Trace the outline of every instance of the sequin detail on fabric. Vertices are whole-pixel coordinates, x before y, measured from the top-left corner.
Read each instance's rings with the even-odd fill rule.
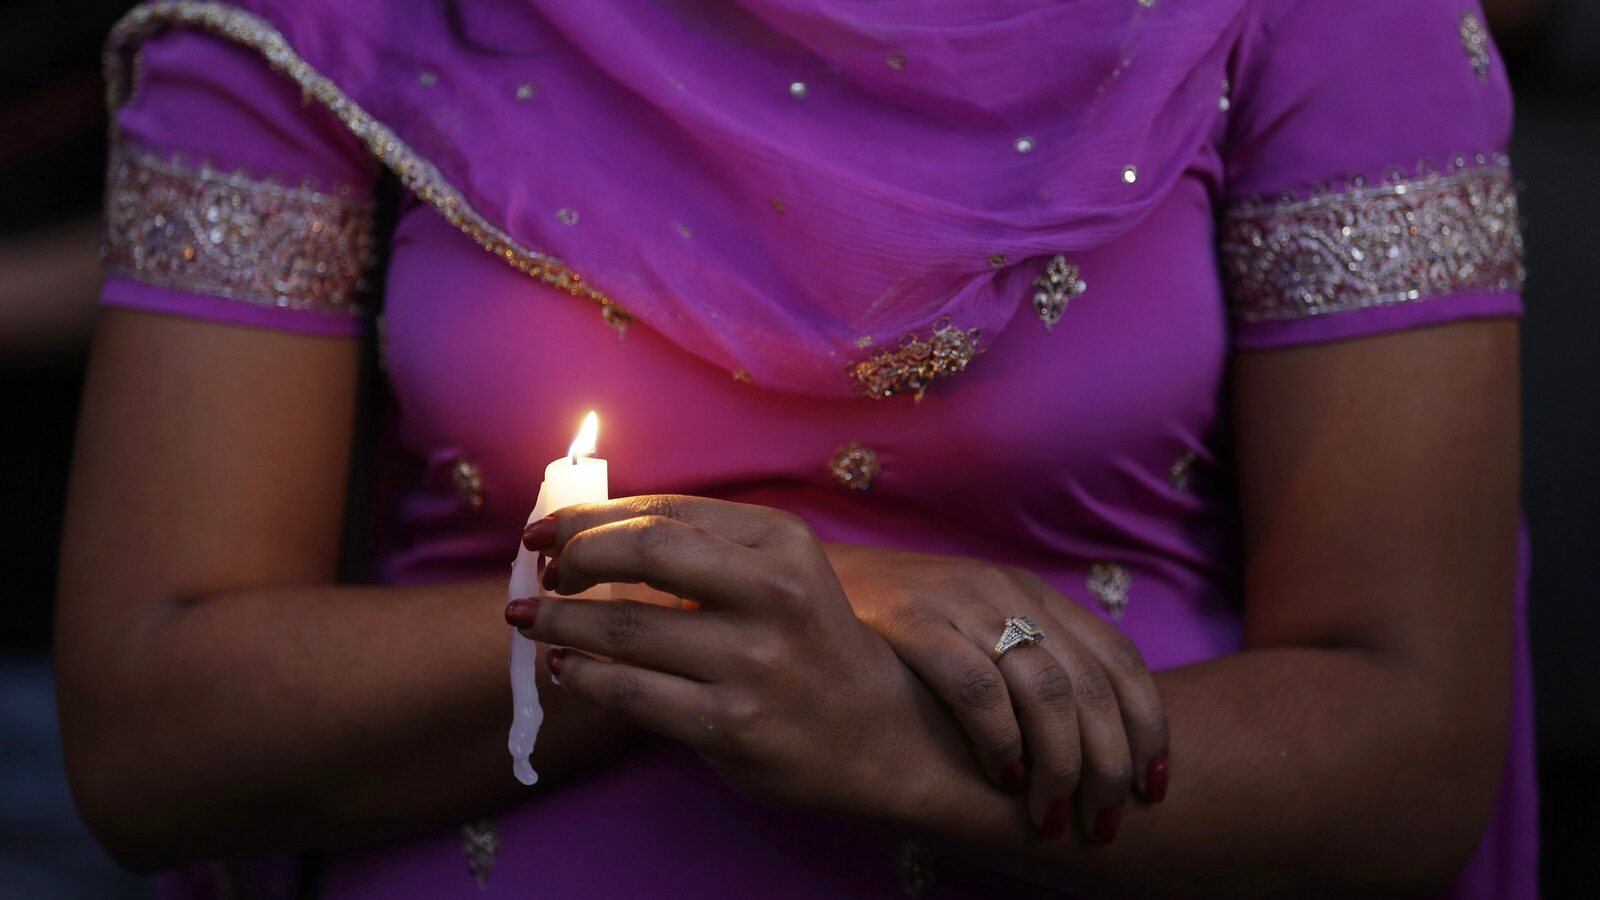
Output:
[[[1059,322],[1069,302],[1083,294],[1087,289],[1086,283],[1081,279],[1079,267],[1070,263],[1064,255],[1057,255],[1049,261],[1041,274],[1033,283],[1035,290],[1032,299],[1034,310],[1049,332]]]
[[[1086,585],[1087,590],[1114,619],[1121,619],[1125,612],[1128,602],[1128,594],[1131,587],[1131,576],[1121,564],[1111,562],[1093,563]]]
[[[1502,291],[1520,289],[1524,276],[1517,198],[1508,168],[1503,164],[1411,178],[1392,178],[1382,185],[1362,186],[1269,204],[1252,201],[1235,205],[1225,213],[1220,230],[1220,256],[1232,314],[1244,322],[1283,321],[1430,299],[1473,290]]]
[[[112,29],[104,56],[108,105],[113,113],[137,90],[137,47],[142,40],[170,25],[197,28],[258,51],[272,67],[298,83],[304,96],[330,109],[375,158],[393,171],[407,188],[488,251],[522,273],[599,305],[605,322],[622,334],[634,317],[560,260],[523,246],[473,208],[432,162],[420,155],[297,54],[280,32],[260,17],[224,3],[176,0],[168,3],[135,7]]]
[[[828,467],[830,472],[841,485],[855,491],[864,491],[870,488],[874,480],[881,472],[881,466],[876,451],[870,448],[864,447],[857,441],[853,441],[849,444],[837,450]]]
[[[451,467],[451,478],[457,494],[468,507],[476,512],[481,510],[484,504],[483,480],[479,466],[472,461],[462,458],[455,461]]]
[[[1489,34],[1475,13],[1470,11],[1462,14],[1459,30],[1463,48],[1467,55],[1472,69],[1481,82],[1487,82],[1490,69]]]
[[[120,142],[112,148],[108,176],[104,257],[108,274],[179,291],[277,307],[348,315],[357,313],[373,255],[373,206],[348,195],[253,178],[241,172],[223,173],[205,165],[195,169]]]
[[[963,330],[953,326],[946,320],[939,320],[926,339],[916,334],[906,334],[898,348],[883,350],[863,361],[850,364],[846,371],[855,382],[858,392],[875,399],[883,399],[900,393],[911,392],[919,402],[934,379],[950,376],[964,370],[979,351],[976,346],[979,335],[978,329]]]
[[[493,819],[483,818],[466,823],[461,828],[462,837],[461,848],[467,860],[468,870],[476,882],[480,891],[486,889],[487,880],[493,873],[496,855],[502,847]]]

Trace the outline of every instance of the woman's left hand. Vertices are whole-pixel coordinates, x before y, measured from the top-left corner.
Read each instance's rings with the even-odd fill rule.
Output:
[[[524,543],[550,556],[544,585],[559,594],[574,594],[599,583],[641,583],[700,603],[697,610],[674,609],[628,600],[607,602],[547,596],[508,614],[530,638],[584,653],[554,649],[546,662],[563,690],[638,725],[691,746],[734,785],[763,799],[871,818],[896,818],[919,803],[918,767],[907,765],[908,755],[926,751],[954,758],[965,752],[950,738],[956,734],[887,642],[856,618],[816,536],[800,518],[774,509],[685,496],[656,495],[571,507],[529,528]]]

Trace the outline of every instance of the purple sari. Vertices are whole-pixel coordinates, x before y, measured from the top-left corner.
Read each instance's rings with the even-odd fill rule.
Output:
[[[386,375],[398,401],[376,570],[390,584],[430,583],[504,572],[545,462],[562,453],[577,415],[600,409],[614,496],[670,491],[769,504],[802,514],[824,539],[987,558],[1027,568],[1117,623],[1158,669],[1237,651],[1243,600],[1223,396],[1229,355],[1519,312],[1520,241],[1506,160],[1510,107],[1504,72],[1475,15],[1456,2],[878,2],[469,2],[417,6],[354,0],[338,3],[159,3],[137,8],[113,36],[107,58],[118,134],[109,195],[107,304],[319,336],[356,336],[367,322],[362,285],[374,241],[371,197],[380,165],[407,187],[388,245],[382,336]],[[897,834],[744,801],[681,747],[654,745],[462,829],[331,855],[321,870],[323,897],[892,896],[911,886],[934,898],[1048,894],[963,862],[935,861]],[[1451,897],[1532,896],[1537,848],[1529,672],[1520,633],[1513,740],[1494,820]]]

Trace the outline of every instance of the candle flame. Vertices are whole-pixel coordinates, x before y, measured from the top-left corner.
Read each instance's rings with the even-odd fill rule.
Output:
[[[581,427],[569,448],[568,455],[571,462],[575,465],[579,456],[588,456],[594,454],[597,449],[598,419],[595,411],[589,411]]]

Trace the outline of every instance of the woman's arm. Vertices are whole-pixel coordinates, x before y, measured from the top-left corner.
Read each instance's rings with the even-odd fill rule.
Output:
[[[956,727],[931,694],[838,615],[844,599],[819,546],[805,547],[793,528],[680,503],[597,506],[563,512],[556,541],[562,590],[580,590],[588,581],[644,579],[689,596],[712,597],[698,622],[679,612],[545,600],[531,633],[619,659],[613,664],[570,653],[560,658],[562,689],[692,745],[743,788],[781,800],[882,819],[941,838],[948,846],[1090,894],[1235,896],[1414,893],[1446,883],[1475,849],[1498,786],[1509,722],[1518,472],[1516,325],[1485,320],[1302,349],[1245,354],[1237,363],[1235,405],[1246,559],[1245,648],[1237,654],[1156,676],[1171,728],[1171,790],[1163,806],[1135,808],[1112,848],[1041,839],[1018,803],[984,778]],[[687,529],[667,521],[682,512]]]
[[[505,741],[510,714],[503,580],[420,588],[334,587],[353,418],[357,350],[352,341],[293,336],[111,309],[99,325],[84,398],[64,539],[56,640],[61,714],[68,770],[81,811],[97,835],[120,860],[139,869],[240,850],[338,845],[468,818],[525,793],[511,776]],[[541,774],[558,776],[617,738],[622,729],[558,691],[544,691],[547,717],[535,762]]]

